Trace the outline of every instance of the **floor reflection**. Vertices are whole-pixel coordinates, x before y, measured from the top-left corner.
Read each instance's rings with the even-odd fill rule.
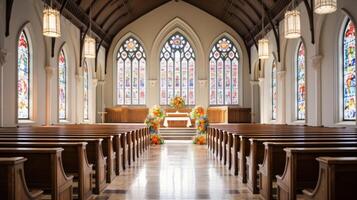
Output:
[[[237,177],[230,175],[228,170],[224,167],[211,155],[207,151],[207,146],[202,146],[194,145],[190,143],[169,143],[159,146],[151,147],[149,151],[136,163],[113,181],[108,187],[102,195],[98,196],[98,199],[129,199],[133,200],[146,199],[163,199],[167,200],[176,199],[259,199],[259,197],[250,193],[247,188],[238,181]]]

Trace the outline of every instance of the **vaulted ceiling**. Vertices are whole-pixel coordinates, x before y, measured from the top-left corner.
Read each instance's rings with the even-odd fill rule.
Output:
[[[52,0],[52,5],[62,10],[62,14],[70,20],[84,32],[87,28],[91,18],[92,22],[92,30],[101,44],[108,48],[114,36],[123,28],[130,23],[154,9],[172,0]],[[267,30],[272,28],[271,24],[275,24],[282,19],[283,13],[292,0],[182,0],[198,8],[203,10],[224,22],[233,28],[244,40],[247,46],[249,47],[255,44],[258,37],[262,34],[261,20],[264,15],[264,19]],[[46,3],[50,3],[50,0],[44,0]]]

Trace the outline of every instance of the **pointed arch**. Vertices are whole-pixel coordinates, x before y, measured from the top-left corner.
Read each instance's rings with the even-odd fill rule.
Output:
[[[59,52],[58,59],[58,71],[57,75],[58,87],[58,118],[60,122],[68,120],[68,71],[69,73],[68,66],[68,62],[67,58],[68,58],[64,45],[62,45]]]
[[[131,34],[127,34],[119,41],[116,53],[115,82],[116,87],[115,91],[116,96],[115,100],[116,104],[121,105],[145,105],[146,99],[146,55],[144,47],[139,39],[135,35]]]
[[[32,116],[32,75],[32,61],[33,63],[32,56],[32,51],[31,38],[29,33],[25,27],[20,30],[17,40],[17,99],[17,116],[18,120],[30,120]]]
[[[295,68],[295,83],[296,87],[295,91],[296,91],[295,97],[296,117],[297,120],[305,120],[306,110],[306,74],[306,59],[305,46],[302,40],[298,44],[296,53]]]
[[[345,121],[352,121],[356,120],[356,62],[356,39],[355,26],[351,19],[347,17],[342,27],[341,47],[342,57],[342,67],[340,68],[342,77],[341,76],[342,84],[342,119]]]
[[[209,55],[209,99],[210,105],[239,105],[240,91],[240,73],[241,75],[240,52],[241,52],[240,47],[233,38],[225,34],[218,37],[212,45]]]

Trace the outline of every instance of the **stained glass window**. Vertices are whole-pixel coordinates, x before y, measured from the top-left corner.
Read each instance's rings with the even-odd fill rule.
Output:
[[[296,115],[297,120],[305,120],[305,109],[306,105],[305,100],[306,91],[305,82],[305,50],[304,43],[300,42],[297,54],[296,67],[296,110],[297,117]]]
[[[28,39],[26,34],[24,30],[20,34],[18,41],[17,52],[17,83],[18,113],[18,119],[30,119],[30,115],[31,99],[30,97],[31,83],[30,57],[30,49]]]
[[[117,104],[122,105],[145,105],[146,87],[146,56],[143,47],[134,37],[130,37],[125,40],[119,49],[117,57]]]
[[[59,55],[58,66],[58,99],[59,119],[62,120],[66,120],[67,118],[67,64],[65,54],[63,49],[62,49]]]
[[[163,47],[160,54],[160,104],[165,105],[169,104],[171,98],[177,96],[181,96],[185,101],[187,105],[195,105],[195,53],[193,50],[191,45],[183,35],[177,32],[170,37],[166,42]]]
[[[277,114],[277,74],[276,61],[274,60],[273,62],[271,76],[271,82],[272,96],[272,120],[276,120]]]
[[[209,68],[210,72],[209,74],[210,78],[209,82],[210,90],[210,105],[239,105],[239,87],[238,89],[239,82],[239,78],[238,74],[239,68],[239,56],[237,48],[229,38],[223,37],[217,41],[217,42],[212,48],[209,57]]]
[[[88,67],[84,67],[84,73],[83,77],[84,87],[84,95],[83,93],[84,101],[84,120],[88,120],[89,118],[89,110],[88,112],[89,108],[89,76]]]
[[[355,34],[355,27],[351,20],[348,20],[345,26],[343,34],[343,120],[356,120],[356,103],[355,99],[356,93],[356,62],[355,64],[356,57]]]

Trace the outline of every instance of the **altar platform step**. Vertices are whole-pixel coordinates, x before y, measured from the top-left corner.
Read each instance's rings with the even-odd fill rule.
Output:
[[[160,128],[160,134],[163,138],[165,140],[192,140],[193,136],[195,136],[196,132],[196,129],[194,128]]]

